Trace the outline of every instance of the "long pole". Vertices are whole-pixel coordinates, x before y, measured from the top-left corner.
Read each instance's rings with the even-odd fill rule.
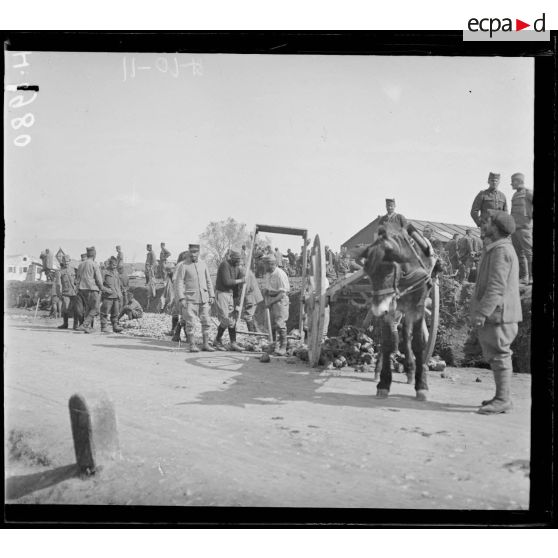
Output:
[[[249,272],[251,273],[253,253],[256,241],[257,231],[257,227],[256,227],[253,234],[251,241],[250,249],[246,265],[245,272],[245,277],[247,280]],[[237,322],[240,320],[242,313],[245,297],[247,283],[245,282],[242,286],[241,295],[239,305],[239,309],[237,317]]]
[[[40,301],[40,297],[39,296],[37,303],[35,312],[33,320],[35,321],[37,314]]]

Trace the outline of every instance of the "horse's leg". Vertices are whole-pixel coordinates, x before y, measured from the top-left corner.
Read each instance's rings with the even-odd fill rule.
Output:
[[[392,380],[391,363],[390,354],[394,351],[391,333],[391,324],[389,319],[385,318],[382,321],[382,343],[381,347],[382,353],[382,365],[380,377],[380,381],[377,387],[377,398],[385,398],[388,396]]]
[[[404,367],[407,377],[407,383],[410,384],[414,383],[415,375],[415,359],[411,346],[413,337],[412,333],[413,323],[406,315],[403,319],[403,333],[404,347],[405,363]]]
[[[425,342],[422,329],[422,324],[423,316],[421,315],[416,320],[413,325],[413,331],[412,348],[416,361],[415,382],[416,398],[421,401],[426,401],[428,393],[427,374],[424,370],[423,363],[423,352]]]

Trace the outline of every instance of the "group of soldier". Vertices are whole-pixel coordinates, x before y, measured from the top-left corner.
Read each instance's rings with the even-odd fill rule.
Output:
[[[175,269],[167,265],[167,281],[165,287],[165,298],[169,301],[172,317],[171,333],[173,341],[180,342],[182,329],[184,331],[187,351],[199,352],[194,333],[197,319],[201,323],[202,341],[201,350],[211,352],[218,350],[227,350],[223,341],[224,335],[228,332],[229,341],[228,350],[244,352],[237,342],[237,325],[241,311],[249,332],[257,333],[254,315],[258,304],[263,300],[270,317],[270,323],[276,343],[275,351],[277,355],[285,355],[287,345],[287,333],[286,324],[289,314],[289,299],[288,295],[290,288],[288,277],[284,270],[278,266],[278,258],[271,252],[262,257],[265,272],[263,290],[259,285],[253,272],[247,268],[245,248],[241,251],[229,250],[225,258],[219,265],[214,286],[208,269],[204,261],[199,259],[200,249],[199,244],[189,244],[188,250],[180,253]],[[211,323],[210,312],[213,306],[219,322],[215,339],[211,342],[209,338]]]
[[[111,256],[102,267],[96,261],[96,247],[88,247],[85,253],[81,255],[81,261],[77,269],[70,265],[71,259],[69,255],[61,256],[60,269],[55,272],[52,289],[53,303],[60,304],[60,311],[63,322],[58,329],[69,329],[69,319],[73,317],[73,329],[89,333],[93,332],[94,318],[100,314],[101,333],[109,332],[109,320],[115,334],[122,331],[119,321],[126,315],[129,319],[140,318],[144,311],[129,289],[129,280],[124,268],[123,253],[118,245],[116,256]]]

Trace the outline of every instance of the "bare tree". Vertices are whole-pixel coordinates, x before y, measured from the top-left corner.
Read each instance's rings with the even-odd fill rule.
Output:
[[[207,264],[211,270],[215,270],[224,259],[229,249],[234,249],[239,250],[243,244],[248,244],[250,235],[247,229],[246,224],[237,222],[234,218],[229,217],[226,221],[210,222],[203,233],[199,237],[201,248],[202,256],[205,256]]]

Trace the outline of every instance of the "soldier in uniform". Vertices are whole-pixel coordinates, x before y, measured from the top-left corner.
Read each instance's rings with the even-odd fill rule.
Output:
[[[184,261],[189,260],[191,254],[187,251],[184,251],[179,254],[176,266],[173,273],[173,283],[174,295],[171,309],[172,323],[170,332],[167,333],[172,336],[172,341],[179,342],[181,331],[184,327],[184,321],[181,316],[182,312],[180,303],[176,297],[177,287],[176,279],[180,268],[184,265]]]
[[[114,333],[119,333],[123,330],[118,324],[120,312],[121,304],[123,297],[122,287],[117,269],[117,258],[112,255],[108,261],[108,265],[103,274],[103,283],[101,313],[101,333],[105,333],[109,331],[107,326],[109,315]]]
[[[123,253],[120,245],[119,245],[115,247],[117,248],[116,249],[117,255],[116,253],[117,264],[117,268],[118,270],[122,264],[123,266],[124,262],[124,255]]]
[[[254,318],[254,317],[257,306],[263,299],[259,286],[254,274],[251,270],[246,270],[246,284],[244,304],[244,313],[243,317],[246,322],[248,331],[253,332],[258,332]]]
[[[457,253],[459,261],[459,268],[458,279],[461,281],[468,281],[472,266],[473,266],[473,248],[472,239],[468,228],[465,235],[458,240],[457,245]]]
[[[482,414],[492,414],[503,413],[511,410],[510,385],[512,377],[512,352],[510,347],[518,332],[518,322],[522,321],[522,312],[519,291],[519,264],[509,236],[515,231],[515,223],[513,217],[503,211],[491,211],[483,224],[484,234],[486,240],[479,265],[478,276],[471,302],[471,317],[477,332],[484,356],[488,361],[493,372],[496,389],[495,395],[492,399],[483,401],[478,412]]]
[[[201,321],[203,343],[202,350],[207,351],[215,350],[209,345],[210,318],[209,311],[215,297],[210,275],[205,263],[199,260],[200,244],[189,244],[190,259],[176,269],[176,297],[181,306],[188,346],[190,352],[199,352],[194,339],[194,322],[197,317]]]
[[[147,243],[146,248],[147,252],[145,266],[145,273],[146,285],[150,283],[150,281],[154,281],[155,277],[155,268],[157,264],[156,256],[152,249],[152,245]]]
[[[511,238],[515,250],[518,257],[519,267],[520,282],[524,284],[532,284],[532,241],[533,191],[529,189],[525,188],[523,173],[514,173],[511,178],[511,186],[515,191],[512,197],[511,206],[511,214],[516,225],[516,229]]]
[[[395,212],[396,203],[394,198],[386,198],[386,209],[387,213],[379,219],[379,226],[388,224],[395,225],[402,229],[407,227],[407,221],[405,217],[401,214]]]
[[[482,223],[486,221],[490,210],[499,210],[507,212],[507,202],[504,194],[498,190],[500,179],[500,174],[496,173],[490,172],[488,178],[488,188],[479,192],[473,202],[470,214],[477,227],[481,227]],[[481,229],[481,238],[484,238],[483,234]]]
[[[160,253],[159,266],[159,276],[162,278],[166,277],[165,276],[165,269],[166,263],[171,254],[171,252],[170,251],[166,249],[165,244],[163,241],[160,245],[161,249]]]
[[[453,238],[447,243],[446,248],[448,254],[448,258],[452,268],[454,275],[459,269],[459,262],[457,246],[458,245],[459,235],[458,233],[454,233]]]
[[[57,327],[60,329],[68,329],[68,322],[71,312],[73,319],[73,330],[77,329],[78,325],[79,317],[76,316],[75,309],[76,283],[75,271],[69,264],[71,260],[69,255],[64,255],[60,262],[61,269],[57,274],[55,280],[58,284],[62,301],[62,312],[63,324]]]
[[[79,282],[77,285],[79,294],[84,306],[84,317],[83,324],[77,329],[86,333],[92,333],[94,317],[99,314],[100,304],[100,294],[103,289],[103,281],[99,265],[95,262],[96,252],[95,247],[89,247],[86,249],[87,255],[87,259],[80,264],[77,274],[79,278]]]
[[[263,258],[266,265],[265,286],[263,291],[265,306],[270,310],[270,314],[272,329],[275,330],[277,338],[275,354],[282,357],[286,354],[287,342],[287,332],[286,325],[289,315],[289,300],[288,293],[290,289],[289,281],[285,272],[277,266],[276,259],[272,256],[268,255]]]
[[[236,342],[236,301],[239,297],[239,288],[245,281],[244,273],[240,265],[241,257],[239,252],[231,250],[228,257],[219,266],[217,273],[215,289],[216,293],[216,303],[219,322],[216,338],[213,346],[219,350],[226,350],[222,342],[222,336],[227,328],[230,340],[230,348],[234,351],[243,352],[243,350]]]

